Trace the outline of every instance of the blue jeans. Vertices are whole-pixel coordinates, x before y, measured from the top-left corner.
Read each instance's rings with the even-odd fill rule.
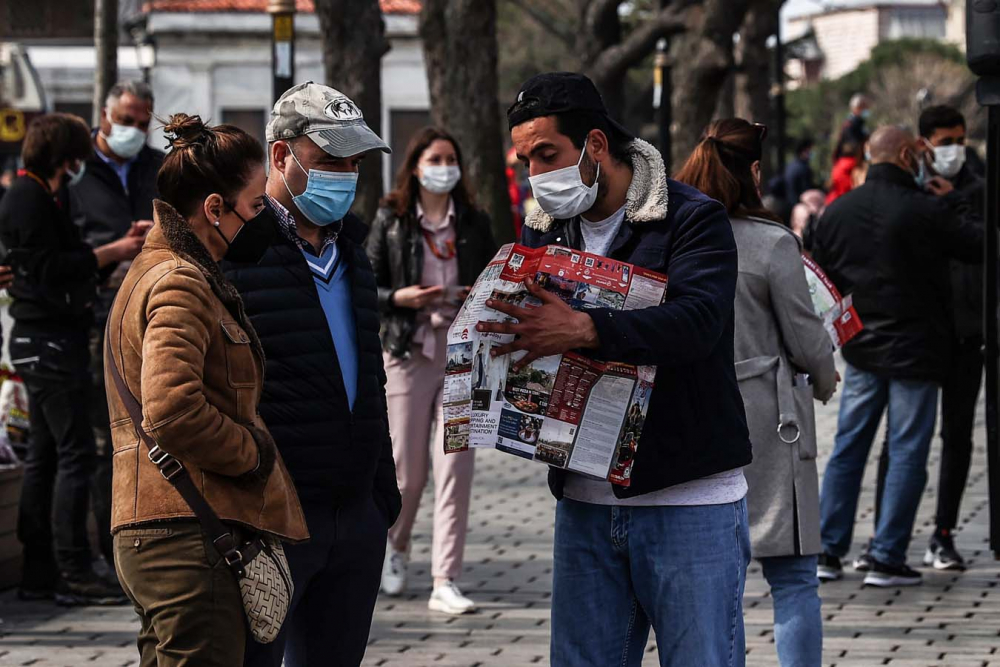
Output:
[[[764,557],[760,559],[764,576],[770,587],[773,601],[775,642],[781,667],[819,667],[822,662],[822,626],[821,603],[818,593],[817,556]]]
[[[883,412],[888,409],[887,447],[889,459],[880,514],[870,552],[877,561],[895,566],[904,564],[918,505],[927,480],[926,462],[934,432],[939,386],[934,382],[883,378],[848,365],[845,374],[834,450],[827,465],[821,495],[821,531],[824,550],[831,555],[844,558],[850,548],[859,494],[867,458]]]
[[[552,667],[640,666],[651,626],[655,632],[661,666],[686,667],[701,665],[716,667],[742,667],[746,664],[742,600],[750,549],[746,500],[721,505],[646,507],[612,507],[562,499],[557,506],[555,533],[552,611],[551,662]]]

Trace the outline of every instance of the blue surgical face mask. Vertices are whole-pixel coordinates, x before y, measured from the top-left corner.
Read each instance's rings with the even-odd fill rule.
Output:
[[[929,177],[924,160],[918,157],[917,160],[918,167],[913,175],[914,180],[918,188],[923,189],[925,188],[927,181]]]
[[[301,171],[307,174],[307,183],[305,191],[297,196],[291,191],[282,172],[281,177],[296,207],[316,226],[327,226],[343,219],[350,209],[354,201],[358,178],[358,172],[330,172],[311,169],[307,172],[288,146],[289,153]]]

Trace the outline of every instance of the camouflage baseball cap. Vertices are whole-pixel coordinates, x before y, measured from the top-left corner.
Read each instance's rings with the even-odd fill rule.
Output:
[[[374,150],[391,153],[391,149],[368,127],[359,108],[344,94],[330,87],[314,83],[310,81],[293,87],[284,93],[274,105],[266,131],[267,142],[290,139],[305,135],[330,155],[339,158],[344,158]]]

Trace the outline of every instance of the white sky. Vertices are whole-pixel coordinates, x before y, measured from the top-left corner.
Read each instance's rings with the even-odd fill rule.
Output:
[[[821,8],[822,3],[817,0],[787,0],[782,7],[782,17],[792,16],[806,12],[813,9]]]

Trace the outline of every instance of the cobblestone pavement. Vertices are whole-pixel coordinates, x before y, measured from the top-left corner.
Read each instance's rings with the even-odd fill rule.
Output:
[[[545,665],[548,661],[551,549],[554,502],[546,489],[544,467],[494,452],[479,452],[463,587],[482,607],[478,614],[456,619],[427,611],[426,601],[430,591],[428,498],[415,532],[411,569],[412,588],[403,598],[379,600],[365,666],[478,665]],[[1000,566],[988,552],[984,430],[980,411],[975,455],[957,543],[972,565],[967,573],[949,574],[925,571],[925,583],[918,588],[881,590],[861,587],[861,577],[849,570],[845,580],[822,587],[825,634],[824,665],[842,667],[889,665],[896,667],[963,667],[1000,665]],[[0,665],[137,665],[134,640],[137,624],[129,608],[64,610],[47,604],[22,604],[10,592],[0,595]],[[748,665],[776,666],[771,621],[771,602],[758,565],[752,563],[745,595]],[[932,453],[930,482],[922,504],[910,553],[911,564],[919,561],[931,530],[939,444],[937,440]],[[870,535],[874,471],[872,464],[866,477],[855,539],[858,545]],[[822,466],[832,444],[837,409],[835,401],[817,411]],[[644,665],[657,665],[655,641],[651,640]]]

